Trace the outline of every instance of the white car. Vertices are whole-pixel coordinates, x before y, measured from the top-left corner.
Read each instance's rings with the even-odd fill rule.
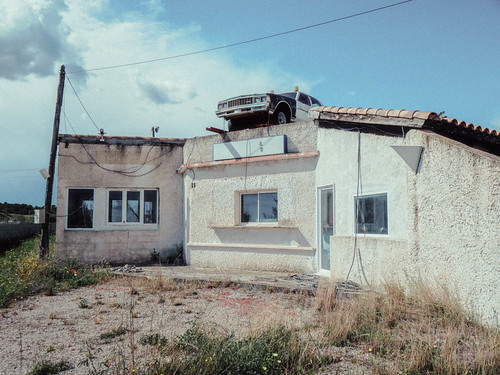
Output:
[[[228,131],[239,130],[250,127],[254,127],[260,124],[283,124],[296,121],[308,120],[308,112],[310,108],[323,105],[318,100],[307,94],[300,92],[296,86],[294,91],[277,94],[273,92],[262,94],[252,94],[235,97],[220,101],[217,108],[216,115],[223,118],[229,122]]]

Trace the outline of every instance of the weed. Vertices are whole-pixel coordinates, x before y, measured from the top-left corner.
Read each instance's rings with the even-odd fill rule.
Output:
[[[94,351],[94,349],[88,341],[85,342],[86,346],[83,351],[85,354],[85,359],[78,363],[78,367],[82,367],[84,366],[88,368],[89,374],[94,375],[102,375],[107,374],[109,370],[109,366],[107,362],[102,362],[96,367],[95,361],[97,357]],[[102,352],[102,348],[97,348],[97,353]]]
[[[112,339],[120,336],[126,334],[129,330],[125,327],[121,325],[118,326],[110,331],[100,334],[100,339],[107,343],[111,342]]]
[[[94,272],[91,267],[71,258],[60,260],[51,259],[47,260],[41,260],[37,258],[39,239],[35,237],[25,241],[17,247],[7,251],[0,259],[0,307],[8,307],[11,303],[24,298],[31,294],[43,292],[47,295],[53,295],[59,290],[66,290],[87,285],[95,284],[106,278],[107,274],[103,271]],[[51,236],[49,249],[53,255],[55,236]]]
[[[85,298],[80,298],[78,304],[79,308],[84,309],[90,308],[89,307],[89,303],[87,299]]]
[[[324,358],[320,356],[302,339],[294,332],[282,326],[270,329],[258,334],[239,340],[232,335],[221,337],[214,336],[211,331],[203,329],[197,326],[193,326],[183,335],[176,340],[172,347],[181,353],[172,352],[172,360],[168,363],[154,362],[148,370],[147,374],[152,374],[156,371],[177,373],[218,374],[223,373],[246,374],[285,374],[313,373],[319,369],[323,362]]]
[[[32,369],[28,371],[27,375],[46,375],[57,374],[72,368],[70,364],[66,361],[52,362],[48,360],[44,359],[35,364]]]
[[[157,333],[156,334],[146,335],[142,337],[139,341],[142,345],[147,345],[165,347],[168,343],[168,339],[164,337]]]

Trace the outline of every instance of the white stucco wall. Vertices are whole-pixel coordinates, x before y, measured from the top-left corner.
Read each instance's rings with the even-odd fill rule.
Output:
[[[361,259],[357,256],[349,277],[356,282],[364,282],[361,270],[361,265],[370,283],[385,277],[386,264],[394,263],[398,266],[400,260],[407,258],[408,220],[407,174],[411,172],[409,168],[390,146],[401,145],[405,142],[402,137],[361,133],[360,138],[357,131],[346,131],[335,129],[320,128],[318,132],[318,147],[321,156],[317,166],[316,181],[317,186],[334,185],[334,234],[331,238],[331,278],[342,279],[347,276],[351,267],[354,251],[355,215],[355,199],[358,189],[358,144],[360,151],[360,166],[359,196],[387,193],[388,234],[378,234],[358,235],[358,245],[361,255]]]
[[[85,147],[98,163],[105,168],[120,170],[140,166],[147,158],[148,162],[136,174],[145,176],[131,177],[107,171],[97,166],[80,144],[69,143],[67,149],[62,142],[59,147],[58,168],[58,213],[67,213],[67,200],[68,188],[95,188],[94,199],[94,225],[92,229],[66,229],[66,217],[58,217],[56,229],[56,256],[61,257],[75,257],[87,262],[98,262],[104,260],[114,263],[140,263],[150,261],[153,249],[164,258],[174,253],[176,248],[183,245],[183,191],[182,178],[174,172],[182,162],[182,147],[176,146],[128,146],[97,144],[86,144]],[[106,223],[107,192],[109,188],[120,189],[159,189],[158,215],[159,219],[158,225],[140,226],[136,225],[113,225]]]
[[[388,192],[389,235],[358,235],[357,242],[358,252],[349,279],[365,284],[363,270],[372,286],[391,280],[408,281],[422,279],[431,285],[441,284],[457,295],[468,309],[479,312],[485,321],[494,324],[498,321],[500,309],[500,192],[500,158],[432,133],[412,129],[404,139],[368,134],[361,134],[361,177],[363,194]],[[318,186],[333,184],[335,188],[335,232],[331,239],[331,276],[335,279],[345,279],[351,266],[354,252],[354,225],[355,221],[353,197],[356,193],[357,133],[330,129],[320,129],[318,135],[318,147],[321,156],[317,166],[316,180]],[[424,146],[420,167],[417,174],[411,170],[389,145],[404,145]]]
[[[414,229],[411,235],[413,246],[413,256],[419,266],[412,268],[422,277],[443,283],[459,296],[461,301],[473,311],[477,311],[487,322],[495,324],[500,321],[500,157],[469,147],[436,134],[412,131],[408,135],[408,142],[424,146],[421,168],[410,188],[411,206],[417,207]]]
[[[193,266],[212,267],[223,269],[244,269],[301,272],[315,272],[315,196],[314,177],[317,160],[317,156],[286,160],[276,159],[254,163],[244,163],[226,164],[184,171],[186,230],[186,261]],[[312,151],[316,150],[316,128],[313,122],[240,131],[226,134],[226,139],[232,141],[283,134],[287,135],[289,153]],[[249,192],[271,190],[278,192],[278,223],[269,223],[258,225],[240,225],[239,220],[239,197],[241,192]],[[184,159],[186,164],[212,161],[212,145],[223,141],[223,136],[216,135],[187,140],[184,150]]]

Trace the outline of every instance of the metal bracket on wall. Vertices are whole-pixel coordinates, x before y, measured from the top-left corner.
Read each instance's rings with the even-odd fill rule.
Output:
[[[415,173],[417,173],[419,166],[423,150],[423,146],[389,146],[393,148],[396,152],[406,163]]]

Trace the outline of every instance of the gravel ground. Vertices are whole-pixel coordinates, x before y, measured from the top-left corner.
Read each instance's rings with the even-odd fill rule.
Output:
[[[265,291],[217,286],[211,287],[189,284],[181,285],[161,280],[153,281],[135,278],[117,278],[96,286],[86,287],[52,296],[39,295],[17,302],[11,308],[1,310],[0,331],[0,374],[25,374],[38,360],[47,359],[55,361],[67,360],[74,367],[62,374],[89,374],[89,368],[78,364],[85,359],[89,350],[97,357],[94,361],[96,366],[112,357],[113,353],[129,358],[131,339],[136,343],[134,356],[138,362],[152,357],[152,346],[139,344],[139,340],[144,336],[158,333],[170,339],[183,333],[195,323],[221,333],[233,333],[239,337],[279,323],[289,326],[301,326],[316,321],[317,315],[313,297],[295,294],[271,293]],[[354,352],[334,348],[333,356],[338,359],[334,369],[347,373],[363,373],[357,371],[367,369],[352,366]],[[129,328],[133,325],[133,334],[127,333],[107,341],[100,338],[101,334],[110,332],[120,326]]]

